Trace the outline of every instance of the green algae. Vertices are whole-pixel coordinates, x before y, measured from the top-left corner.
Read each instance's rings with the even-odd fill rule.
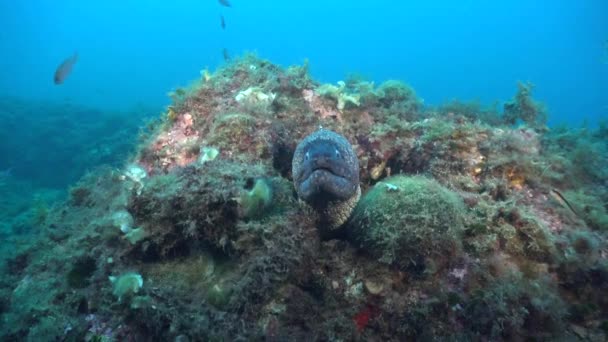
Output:
[[[608,231],[608,210],[600,197],[593,195],[586,191],[578,190],[580,191],[566,191],[564,195],[579,217],[585,221],[588,226],[595,230],[604,231],[604,232]]]
[[[463,229],[464,206],[458,196],[435,181],[424,177],[412,177],[396,176],[377,183],[361,200],[355,209],[351,221],[353,238],[360,243],[362,247],[386,263],[395,263],[403,267],[413,266],[420,263],[443,264],[449,256],[453,255],[458,251],[459,237]]]
[[[534,128],[544,128],[547,120],[547,114],[544,105],[532,99],[532,94],[533,84],[519,82],[516,94],[512,100],[506,103],[505,102],[503,117],[506,123],[510,125],[513,125],[521,121]]]
[[[482,289],[477,289],[473,291],[470,299],[464,304],[463,317],[471,322],[471,336],[482,335],[494,339],[510,339],[516,336],[527,336],[532,338],[543,336],[561,336],[564,332],[563,322],[567,314],[566,306],[555,287],[546,279],[537,281],[529,281],[516,274],[511,274],[501,278],[494,279]]]
[[[226,284],[214,284],[208,289],[206,298],[209,303],[215,307],[219,309],[225,308],[230,301],[231,289],[226,286]]]
[[[438,106],[436,110],[440,116],[445,116],[456,115],[465,117],[470,120],[494,126],[499,126],[503,124],[503,119],[501,114],[498,109],[498,101],[489,105],[483,105],[479,100],[463,101],[456,99],[452,99],[445,103]]]
[[[240,199],[240,205],[244,217],[249,218],[258,218],[264,215],[265,211],[267,211],[272,204],[273,196],[273,191],[271,186],[266,179],[257,179],[250,190],[242,192]]]
[[[97,269],[96,261],[93,257],[86,256],[77,260],[72,267],[70,271],[67,275],[67,281],[69,286],[73,288],[82,288],[87,287],[90,283],[90,278]]]

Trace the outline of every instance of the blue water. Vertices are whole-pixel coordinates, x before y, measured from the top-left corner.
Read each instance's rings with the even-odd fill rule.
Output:
[[[232,8],[221,7],[216,0],[188,0],[167,1],[133,0],[86,1],[78,0],[46,1],[4,1],[0,1],[0,52],[0,95],[74,102],[101,109],[123,110],[139,105],[163,107],[170,100],[165,96],[169,90],[197,77],[204,67],[214,68],[223,62],[221,51],[225,46],[233,56],[254,50],[262,57],[284,65],[300,63],[309,58],[314,78],[326,82],[335,82],[354,72],[378,82],[387,79],[401,79],[412,85],[426,104],[437,104],[449,99],[480,100],[486,103],[508,99],[515,93],[517,80],[536,83],[535,97],[548,105],[551,123],[562,122],[577,125],[584,119],[594,122],[608,114],[608,65],[606,61],[608,33],[608,2],[602,0],[570,1],[414,1],[320,1],[232,0]],[[58,87],[51,82],[56,65],[77,50],[81,57],[66,83]],[[220,29],[220,13],[226,17],[227,30]]]
[[[452,99],[480,101],[488,105],[508,100],[514,95],[518,80],[535,83],[534,97],[548,105],[550,124],[563,123],[573,126],[596,122],[608,116],[608,4],[602,0],[547,2],[517,0],[513,1],[319,1],[232,0],[232,8],[221,7],[217,0],[152,1],[148,0],[98,1],[67,0],[57,1],[16,1],[0,0],[0,52],[0,139],[4,142],[0,149],[0,171],[47,186],[59,187],[73,182],[86,170],[102,162],[118,166],[135,143],[138,130],[145,118],[156,118],[169,102],[168,92],[198,77],[201,69],[213,69],[225,63],[222,52],[225,47],[233,57],[248,51],[285,66],[309,61],[313,77],[322,82],[337,82],[354,73],[379,83],[388,79],[400,79],[412,85],[426,105],[436,105]],[[77,51],[80,57],[68,79],[60,87],[52,83],[57,65]],[[226,30],[220,27],[220,15],[225,16]],[[46,169],[63,170],[49,174]]]

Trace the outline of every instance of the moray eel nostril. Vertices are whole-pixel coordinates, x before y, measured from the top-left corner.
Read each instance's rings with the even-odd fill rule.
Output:
[[[359,184],[359,164],[355,153],[349,142],[342,136],[330,130],[321,129],[304,138],[297,147],[292,162],[292,171],[294,183],[298,196],[314,208],[320,215],[323,225],[332,230],[338,228],[347,220],[360,197],[361,192]]]

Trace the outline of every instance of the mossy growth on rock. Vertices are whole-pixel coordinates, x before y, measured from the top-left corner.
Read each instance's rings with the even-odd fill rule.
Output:
[[[222,155],[234,155],[234,158],[257,161],[268,153],[268,141],[270,141],[267,128],[268,120],[259,120],[266,115],[259,114],[253,115],[242,113],[227,113],[216,116],[211,127],[211,130],[207,136],[208,142],[211,145],[222,151]]]
[[[90,283],[90,278],[97,269],[96,262],[94,258],[88,256],[84,256],[76,261],[67,275],[67,279],[68,285],[72,288],[83,288],[87,287]]]
[[[564,195],[568,199],[569,203],[577,216],[579,216],[591,229],[599,231],[608,231],[608,211],[604,203],[605,203],[600,196],[595,196],[592,190],[584,192],[580,190],[578,191],[566,191]]]
[[[217,117],[214,121],[211,130],[210,137],[210,141],[222,147],[225,145],[235,144],[245,136],[249,136],[255,130],[256,118],[248,114],[236,113],[228,113]]]
[[[460,237],[463,227],[464,206],[459,196],[434,180],[419,176],[409,177],[400,175],[386,179],[376,184],[361,200],[355,209],[349,225],[351,237],[363,248],[383,262],[396,265],[403,268],[429,272],[445,264],[449,258],[460,250]]]
[[[539,102],[532,99],[532,94],[533,84],[518,82],[518,90],[513,99],[505,104],[504,109],[503,118],[506,124],[513,125],[517,123],[521,120],[529,126],[536,129],[539,128],[543,128],[546,124],[547,116],[545,107]]]
[[[232,289],[224,284],[215,284],[209,288],[207,292],[206,298],[208,303],[219,309],[223,309],[229,303],[232,293]]]
[[[559,296],[558,290],[547,276],[536,280],[529,280],[516,272],[492,280],[482,288],[472,289],[471,295],[463,306],[463,311],[458,314],[469,322],[470,334],[474,336],[486,336],[491,340],[543,340],[558,336],[563,336],[564,330],[564,319],[567,314],[567,309],[565,304]]]
[[[270,206],[272,202],[273,190],[268,179],[261,178],[256,180],[250,190],[245,190],[241,193],[239,202],[243,217],[248,218],[258,218],[262,216]]]
[[[420,103],[414,90],[409,86],[399,81],[393,80],[389,80],[382,83],[378,88],[376,92],[380,105],[385,108],[391,108],[397,105],[407,112],[414,113],[419,109]]]

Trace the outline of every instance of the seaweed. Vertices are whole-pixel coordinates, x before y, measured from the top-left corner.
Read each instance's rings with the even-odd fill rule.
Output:
[[[518,82],[518,89],[513,99],[504,104],[503,118],[506,124],[513,125],[519,122],[520,120],[529,126],[536,129],[544,129],[546,124],[547,118],[546,110],[542,104],[532,99],[532,91],[535,86],[531,83]]]
[[[87,287],[90,283],[90,278],[97,269],[96,261],[93,257],[85,256],[80,258],[73,264],[72,268],[66,276],[68,284],[70,287],[78,289]]]

